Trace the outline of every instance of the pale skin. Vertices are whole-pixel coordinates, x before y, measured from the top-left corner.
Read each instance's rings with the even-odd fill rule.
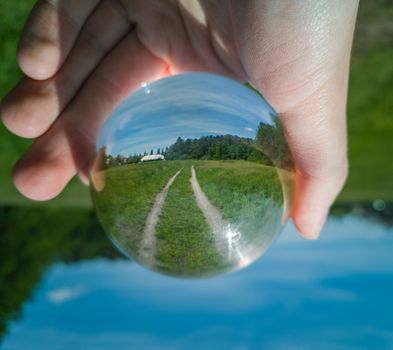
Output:
[[[291,217],[299,232],[306,238],[313,239],[317,238],[323,226],[330,207],[345,182],[348,167],[346,147],[346,97],[350,52],[358,4],[358,0],[178,0],[39,0],[34,8],[23,31],[18,51],[18,61],[24,76],[1,104],[2,119],[7,128],[17,135],[36,140],[16,165],[13,176],[15,185],[22,194],[34,200],[48,200],[58,195],[74,175],[78,174],[87,182],[87,168],[94,149],[94,141],[101,123],[118,103],[144,81],[151,81],[169,75],[192,71],[207,71],[231,77],[242,82],[249,81],[259,90],[280,115],[296,167],[296,195]]]

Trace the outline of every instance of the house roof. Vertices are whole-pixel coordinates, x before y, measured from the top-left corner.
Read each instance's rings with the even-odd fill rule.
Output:
[[[156,154],[154,155],[147,155],[142,157],[141,160],[142,162],[145,161],[159,160],[163,160],[166,158],[162,155],[160,154]]]

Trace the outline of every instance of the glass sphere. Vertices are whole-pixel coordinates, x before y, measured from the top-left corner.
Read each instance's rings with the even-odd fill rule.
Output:
[[[189,73],[161,79],[150,84],[143,82],[140,89],[134,92],[117,107],[101,128],[96,145],[96,155],[90,170],[92,199],[100,222],[118,249],[126,255],[150,269],[171,275],[187,277],[202,277],[238,269],[249,264],[263,253],[282,229],[290,210],[294,181],[292,161],[282,128],[275,112],[261,96],[251,88],[224,77],[206,73]]]

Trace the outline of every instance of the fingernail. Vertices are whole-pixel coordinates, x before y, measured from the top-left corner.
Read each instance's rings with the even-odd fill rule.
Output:
[[[319,218],[317,218],[309,223],[308,228],[306,226],[307,234],[307,238],[315,240],[316,239],[318,239],[321,233],[323,226],[324,226],[327,219],[327,214],[326,214],[324,215],[323,215]]]
[[[306,239],[314,240],[318,239],[320,235],[320,233],[327,219],[327,214],[325,214],[320,217],[308,222],[301,225],[300,225],[299,229],[303,237],[308,238]]]
[[[89,180],[88,176],[84,175],[86,174],[80,173],[78,175],[79,179],[83,185],[88,186],[89,186]]]

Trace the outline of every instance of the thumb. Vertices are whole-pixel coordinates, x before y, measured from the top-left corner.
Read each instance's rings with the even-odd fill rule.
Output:
[[[235,26],[239,50],[246,73],[250,80],[274,107],[279,114],[293,158],[296,170],[296,191],[291,216],[297,228],[304,237],[312,239],[317,238],[327,216],[329,209],[344,183],[347,175],[346,102],[349,60],[358,1],[333,1],[321,0],[309,2],[283,0],[279,2],[269,0],[262,2],[246,2],[238,5],[237,13],[250,19],[251,25],[246,26],[239,21]]]
[[[336,76],[314,94],[295,107],[281,113],[280,117],[284,127],[288,143],[294,160],[296,171],[296,192],[291,216],[297,228],[304,237],[312,239],[317,238],[324,224],[330,207],[344,184],[348,170],[345,109],[346,87],[346,79],[342,77],[344,72],[337,72]]]

